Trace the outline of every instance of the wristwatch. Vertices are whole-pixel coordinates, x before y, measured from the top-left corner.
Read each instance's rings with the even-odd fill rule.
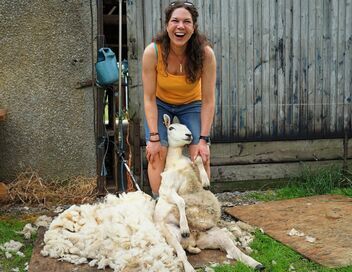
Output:
[[[199,138],[199,139],[203,139],[209,146],[211,144],[210,137],[211,136],[202,136],[202,134]]]

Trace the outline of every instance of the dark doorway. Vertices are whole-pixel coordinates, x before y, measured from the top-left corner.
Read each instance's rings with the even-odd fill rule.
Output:
[[[117,82],[111,86],[98,86],[96,103],[97,111],[97,159],[98,189],[100,194],[105,194],[108,192],[121,192],[126,190],[126,170],[122,167],[120,154],[128,155],[126,140],[125,139],[127,127],[123,119],[122,110],[126,108],[128,80],[128,73],[123,72],[121,78],[122,83],[121,88]],[[97,23],[98,33],[98,38],[97,43],[98,49],[105,47],[110,48],[115,54],[118,64],[120,59],[119,52],[119,28],[121,22],[122,26],[122,30],[121,57],[122,63],[127,63],[127,29],[126,6],[126,0],[122,0],[122,18],[119,17],[119,0],[97,0],[97,6],[98,18]],[[124,101],[121,105],[120,99]]]

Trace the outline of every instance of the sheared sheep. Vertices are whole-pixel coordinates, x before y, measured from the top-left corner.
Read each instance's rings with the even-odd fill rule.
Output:
[[[115,271],[180,271],[181,265],[175,257],[173,250],[166,242],[153,222],[153,217],[155,202],[149,195],[139,191],[120,195],[120,198],[113,195],[107,195],[102,203],[91,205],[72,206],[54,219],[44,237],[45,245],[41,251],[42,255],[61,259],[76,264],[87,263],[91,266],[96,266],[100,269],[110,266]]]
[[[169,116],[164,114],[164,122],[168,130],[168,140],[169,146],[167,155],[165,168],[162,174],[162,179],[159,191],[159,199],[155,207],[154,220],[161,230],[168,243],[176,250],[177,255],[183,264],[186,272],[196,271],[188,261],[184,249],[192,253],[198,253],[203,249],[220,249],[227,252],[227,257],[238,260],[258,270],[263,270],[264,266],[238,249],[225,229],[221,229],[216,225],[220,219],[221,212],[220,205],[214,194],[202,187],[210,185],[202,162],[200,158],[196,158],[194,163],[188,158],[181,153],[184,146],[192,141],[191,133],[187,127],[181,124],[172,124]]]

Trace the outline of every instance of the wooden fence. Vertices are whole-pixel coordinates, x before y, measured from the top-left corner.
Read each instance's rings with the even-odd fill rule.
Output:
[[[236,181],[239,187],[248,187],[248,180],[284,179],[298,173],[302,167],[302,161],[318,167],[341,161],[352,157],[352,144],[348,140],[352,134],[352,0],[193,0],[200,13],[199,27],[209,38],[213,45],[217,60],[216,105],[216,112],[212,134],[213,142],[217,143],[212,146],[212,176],[216,186],[235,188],[227,181]],[[141,60],[144,48],[151,42],[152,38],[164,25],[164,16],[163,11],[170,1],[163,0],[149,0],[139,1],[127,0],[130,75],[132,76],[130,115],[141,131],[140,136],[143,143],[143,95],[141,75]],[[328,138],[336,138],[332,141],[324,140]]]
[[[351,132],[352,76],[352,0],[193,0],[200,13],[199,22],[200,30],[206,33],[213,44],[217,59],[216,114],[212,134],[214,139],[219,142],[230,141],[272,139],[298,139],[336,137],[342,137],[345,131]],[[142,96],[140,70],[141,56],[144,48],[163,25],[163,11],[169,1],[145,0],[143,1],[128,1],[129,13],[129,41],[134,49],[131,53],[135,60],[132,64],[134,79],[138,87],[133,96],[139,105],[134,110],[140,110]],[[138,111],[137,116],[143,118]]]

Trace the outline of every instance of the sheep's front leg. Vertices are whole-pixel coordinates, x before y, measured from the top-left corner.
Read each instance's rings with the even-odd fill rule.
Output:
[[[264,266],[263,265],[244,253],[236,247],[229,234],[225,230],[215,227],[206,232],[202,232],[199,237],[197,241],[197,246],[202,249],[207,249],[205,248],[214,249],[220,249],[227,252],[227,258],[235,259],[242,262],[247,265],[258,270],[263,270]]]
[[[197,156],[194,162],[199,171],[200,177],[202,183],[202,187],[205,188],[209,188],[210,186],[210,181],[205,169],[203,162],[200,156]]]
[[[183,198],[178,195],[176,191],[172,190],[169,195],[170,201],[177,205],[179,211],[180,219],[180,223],[179,221],[181,234],[183,238],[186,238],[190,236],[190,232],[187,219],[186,217],[185,206],[185,202]]]
[[[195,270],[191,264],[188,261],[186,253],[182,246],[180,242],[181,238],[179,236],[179,229],[175,226],[167,224],[161,223],[160,226],[162,232],[168,244],[175,249],[177,256],[183,264],[185,272],[195,272]]]

